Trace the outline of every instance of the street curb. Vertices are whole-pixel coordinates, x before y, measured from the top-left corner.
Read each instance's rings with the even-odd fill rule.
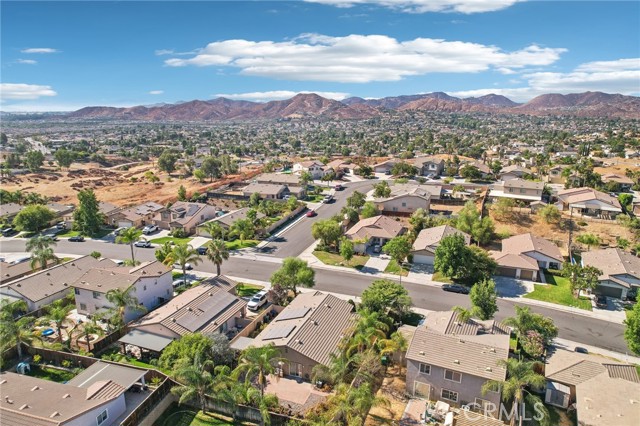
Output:
[[[512,301],[515,303],[520,303],[534,306],[538,306],[574,314],[617,324],[623,324],[623,321],[606,317],[606,316],[594,314],[593,311],[586,311],[582,309],[569,307],[557,304],[530,299],[522,297],[499,297],[499,299],[507,301]]]

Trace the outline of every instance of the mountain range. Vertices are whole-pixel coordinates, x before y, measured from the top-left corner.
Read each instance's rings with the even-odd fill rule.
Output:
[[[345,119],[365,119],[380,116],[387,110],[406,111],[412,110],[469,113],[479,112],[484,113],[544,115],[568,115],[586,117],[625,118],[640,118],[640,97],[598,92],[589,92],[565,95],[559,94],[546,94],[538,96],[526,103],[517,103],[501,95],[491,94],[475,98],[457,98],[442,92],[370,99],[352,97],[339,101],[325,98],[313,93],[297,95],[289,99],[263,103],[219,98],[207,101],[197,100],[172,104],[164,104],[123,108],[95,106],[83,108],[67,115],[70,119],[110,119],[152,121],[213,121],[308,118]]]

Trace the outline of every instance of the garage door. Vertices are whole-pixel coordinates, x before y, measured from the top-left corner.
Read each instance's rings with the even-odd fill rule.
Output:
[[[525,270],[521,270],[521,272],[520,279],[525,280],[529,280],[529,281],[533,280],[534,271]]]
[[[595,293],[610,297],[617,298],[621,298],[622,294],[622,289],[613,287],[606,286],[602,286],[598,285],[595,290]]]
[[[414,396],[429,399],[430,397],[430,385],[419,381],[415,381],[414,384]]]
[[[418,264],[422,264],[433,265],[434,261],[434,257],[433,256],[421,255],[414,255],[413,258],[413,262]]]
[[[515,279],[516,273],[516,269],[501,267],[500,266],[497,270],[497,275],[509,277],[514,277]]]

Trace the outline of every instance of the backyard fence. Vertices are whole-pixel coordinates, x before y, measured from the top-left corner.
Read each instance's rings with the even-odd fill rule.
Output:
[[[161,385],[150,393],[148,397],[119,424],[122,426],[135,426],[140,425],[142,421],[170,392],[172,387],[176,386],[177,384],[169,378],[165,378]]]
[[[235,417],[237,422],[251,422],[257,424],[262,424],[263,417],[262,416],[261,411],[255,408],[243,405],[230,403],[218,400],[208,396],[206,404],[207,410],[230,417]],[[273,426],[286,426],[293,418],[283,415],[270,412],[271,424]],[[191,406],[200,410],[199,405],[195,404]]]

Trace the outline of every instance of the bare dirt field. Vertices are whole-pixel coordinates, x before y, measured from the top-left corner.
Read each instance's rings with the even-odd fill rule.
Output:
[[[617,158],[606,158],[602,160],[605,166],[601,167],[595,167],[594,170],[597,173],[602,174],[613,173],[620,174],[624,176],[626,169],[638,170],[640,167],[640,159],[627,159],[621,158],[615,157]]]
[[[26,192],[35,192],[48,197],[55,201],[63,203],[77,203],[77,191],[88,188],[93,188],[100,201],[108,202],[121,206],[133,205],[148,201],[154,201],[162,204],[175,201],[177,197],[178,188],[183,184],[190,196],[195,192],[203,193],[210,189],[216,188],[233,181],[249,179],[260,172],[256,169],[244,169],[237,175],[233,175],[210,183],[206,181],[200,184],[194,177],[184,178],[177,176],[169,176],[166,172],[161,172],[151,163],[136,165],[127,170],[112,168],[105,168],[96,163],[74,164],[69,171],[44,168],[41,172],[2,178],[2,188],[8,191],[20,190]],[[150,182],[145,176],[147,171],[152,171],[160,180],[155,183]]]
[[[403,369],[402,373],[396,365],[388,369],[382,385],[377,394],[377,396],[386,398],[389,402],[389,407],[376,406],[370,410],[369,415],[365,422],[365,426],[373,426],[394,424],[398,424],[405,410],[408,400],[404,398],[405,390],[405,378]]]

